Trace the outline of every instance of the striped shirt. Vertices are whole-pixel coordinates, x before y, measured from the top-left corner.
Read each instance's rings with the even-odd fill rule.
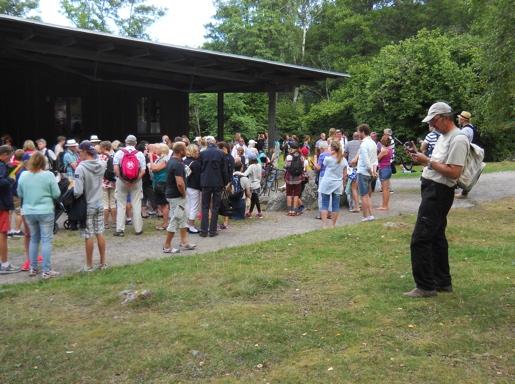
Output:
[[[425,136],[424,142],[427,143],[427,154],[430,158],[431,157],[433,150],[440,135],[440,134],[434,131],[432,131]]]

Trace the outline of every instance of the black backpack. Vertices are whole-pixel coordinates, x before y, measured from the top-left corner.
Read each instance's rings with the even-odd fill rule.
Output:
[[[480,133],[477,127],[470,123],[465,126],[469,126],[473,131],[473,138],[471,143],[476,145],[481,146],[481,140]]]
[[[293,158],[290,165],[288,169],[289,173],[294,177],[296,177],[302,175],[304,171],[304,164],[303,160],[300,155],[293,155]]]
[[[244,193],[243,189],[241,185],[241,176],[232,175],[232,180],[231,182],[232,186],[232,192],[229,196],[230,201],[237,201],[242,199]]]
[[[57,157],[56,164],[56,168],[59,173],[66,173],[66,167],[64,163],[64,159],[65,151],[61,151]]]
[[[109,181],[113,182],[116,181],[116,176],[114,170],[113,156],[109,155],[108,154],[108,158],[106,168],[104,175],[104,178]]]
[[[57,166],[57,157],[56,160],[54,160],[49,156],[48,149],[46,149],[45,152],[45,156],[47,159],[49,166],[49,170],[53,172],[55,175],[58,171]]]

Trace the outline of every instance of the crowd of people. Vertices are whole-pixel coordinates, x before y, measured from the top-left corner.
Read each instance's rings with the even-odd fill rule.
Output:
[[[51,258],[57,203],[67,193],[72,196],[75,214],[68,214],[68,229],[80,230],[85,242],[85,258],[84,273],[107,268],[105,230],[112,229],[115,237],[126,237],[126,227],[131,224],[135,236],[142,235],[144,219],[154,216],[162,218],[154,229],[166,232],[162,253],[172,254],[195,249],[197,245],[190,242],[190,234],[213,237],[229,227],[230,219],[263,218],[260,196],[266,169],[278,167],[280,153],[284,154],[284,184],[288,217],[303,214],[302,193],[310,177],[314,177],[318,193],[319,218],[323,227],[334,227],[338,221],[342,194],[346,195],[350,212],[361,212],[363,222],[374,220],[373,210],[388,210],[390,206],[390,178],[395,171],[395,143],[391,129],[385,129],[381,137],[366,124],[360,124],[349,140],[342,130],[331,128],[328,133],[321,133],[312,148],[311,137],[286,136],[269,149],[266,133],[247,141],[238,132],[231,142],[217,141],[213,136],[197,137],[191,142],[186,135],[172,139],[165,135],[160,143],[150,143],[128,134],[124,142],[101,140],[95,135],[81,142],[59,136],[53,150],[48,148],[45,139],[26,140],[21,149],[15,149],[11,137],[4,135],[0,152],[0,274],[27,270],[31,277],[40,274],[45,279],[60,275],[52,269]],[[431,123],[429,132],[414,158],[422,164],[432,157],[442,132]],[[20,269],[8,261],[8,237],[24,237],[27,261]],[[371,195],[377,184],[381,185],[382,201],[378,207],[372,207]],[[416,248],[421,224],[417,223],[411,250]],[[99,263],[93,261],[95,239],[98,247]],[[464,111],[459,115],[460,123],[470,118],[470,114]],[[177,231],[179,239],[174,247],[174,238]],[[462,133],[471,141],[467,131]],[[225,216],[219,224],[219,215]]]

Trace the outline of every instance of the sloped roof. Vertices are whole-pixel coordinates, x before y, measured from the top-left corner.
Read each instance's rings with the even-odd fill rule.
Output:
[[[189,92],[252,92],[288,90],[295,86],[311,84],[329,78],[336,79],[350,76],[346,74],[236,55],[159,43],[86,30],[53,25],[0,14],[0,61],[5,59],[35,63],[78,75],[94,81]]]

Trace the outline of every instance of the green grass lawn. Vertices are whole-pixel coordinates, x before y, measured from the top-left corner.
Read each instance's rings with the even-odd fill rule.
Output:
[[[389,220],[400,224],[397,228],[385,227],[382,221],[317,232],[207,254],[153,261],[82,276],[78,275],[46,282],[0,287],[0,383],[237,383],[511,383],[515,374],[513,356],[513,262],[515,255],[513,236],[515,202],[514,197],[494,204],[454,211],[450,214],[448,235],[455,292],[430,299],[405,299],[400,294],[413,287],[409,257],[409,240],[415,216],[400,216]],[[129,288],[153,290],[153,296],[148,300],[128,305],[120,305],[119,292]]]
[[[503,161],[501,162],[490,162],[486,163],[486,166],[483,173],[490,173],[506,171],[515,171],[515,161]],[[417,165],[412,168],[417,172],[411,173],[400,173],[400,166],[397,166],[397,170],[398,172],[391,177],[398,178],[409,178],[413,177],[415,178],[420,177],[423,167],[418,165]]]

